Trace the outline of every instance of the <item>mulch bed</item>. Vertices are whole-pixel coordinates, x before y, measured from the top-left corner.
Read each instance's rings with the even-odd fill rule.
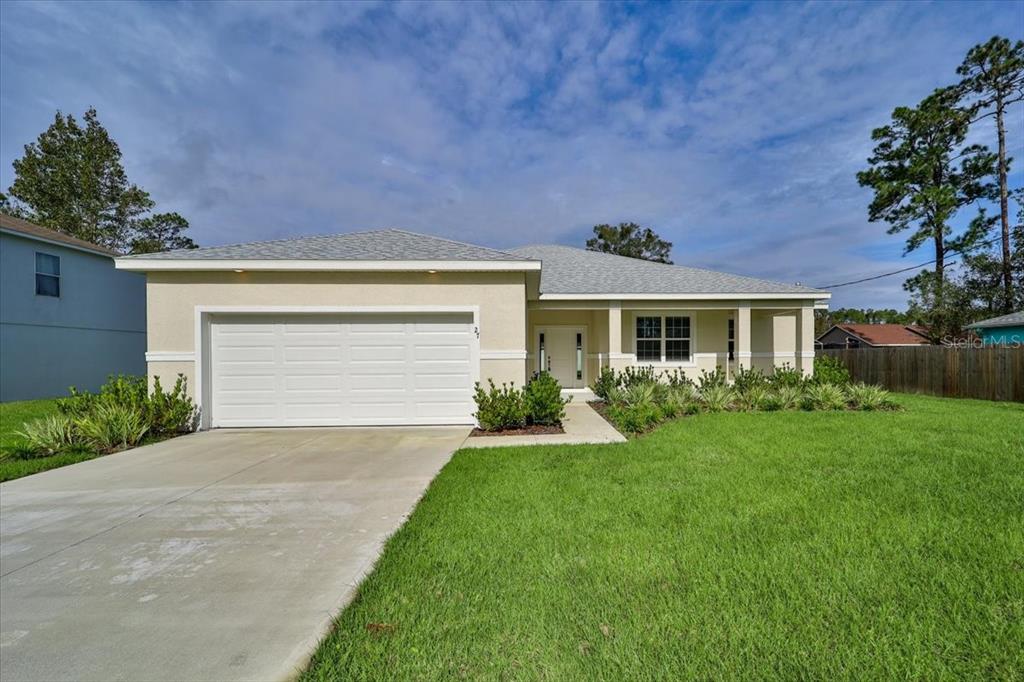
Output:
[[[564,428],[560,425],[532,425],[522,428],[497,431],[486,431],[476,428],[471,432],[470,437],[514,436],[519,435],[538,435],[561,434],[565,433]]]

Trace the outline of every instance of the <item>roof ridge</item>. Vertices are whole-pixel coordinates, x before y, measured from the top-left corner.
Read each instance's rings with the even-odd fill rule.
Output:
[[[421,237],[425,237],[462,246],[467,246],[480,249],[484,249],[516,258],[516,254],[507,251],[461,241],[439,236],[420,233],[402,228],[393,228],[385,228],[385,230],[397,232]]]

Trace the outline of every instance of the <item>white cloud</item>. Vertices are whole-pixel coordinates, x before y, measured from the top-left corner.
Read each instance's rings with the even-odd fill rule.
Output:
[[[10,160],[47,124],[56,108],[79,114],[92,104],[123,149],[130,176],[154,195],[163,210],[177,210],[190,219],[197,239],[208,244],[392,225],[499,246],[554,240],[580,244],[591,224],[631,219],[647,223],[676,243],[676,261],[814,284],[902,266],[901,240],[866,220],[867,193],[854,180],[870,149],[869,133],[899,104],[910,104],[948,80],[967,47],[1010,25],[1024,3],[985,5],[858,4],[852,5],[666,5],[401,3],[261,4],[3,4],[0,28],[0,182],[11,184]],[[899,276],[836,295],[840,305],[903,306]]]

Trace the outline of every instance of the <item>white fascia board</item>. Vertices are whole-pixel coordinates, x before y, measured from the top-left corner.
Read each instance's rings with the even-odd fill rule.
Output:
[[[681,294],[672,293],[652,294],[541,294],[538,300],[618,300],[622,301],[639,300],[685,300],[690,301],[713,300],[732,300],[737,301],[778,299],[789,300],[810,300],[831,298],[831,294],[826,292],[806,293],[703,293]]]
[[[520,261],[448,261],[414,260],[405,261],[389,260],[287,260],[265,259],[254,260],[238,259],[165,259],[119,258],[115,260],[117,269],[137,271],[230,271],[238,270],[253,271],[526,271],[541,270],[541,261],[524,260]]]

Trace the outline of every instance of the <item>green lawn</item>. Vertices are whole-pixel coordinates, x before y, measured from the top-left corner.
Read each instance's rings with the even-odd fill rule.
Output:
[[[380,561],[320,648],[302,679],[745,679],[1021,679],[1024,674],[1024,405],[899,395],[907,411],[892,413],[726,413],[686,418],[624,445],[463,450],[444,468],[406,525],[390,540]]]
[[[23,458],[19,456],[24,449],[24,440],[15,433],[22,429],[23,423],[57,412],[55,399],[37,400],[0,403],[0,482],[18,478],[42,471],[82,461],[96,457],[96,453],[85,451],[72,452],[45,457]]]

